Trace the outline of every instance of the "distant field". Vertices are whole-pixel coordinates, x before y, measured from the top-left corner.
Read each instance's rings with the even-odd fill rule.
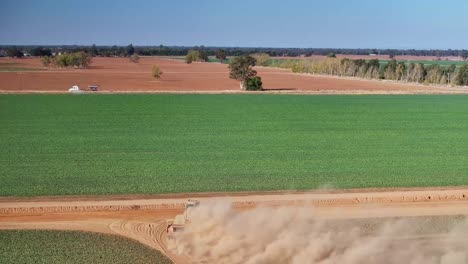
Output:
[[[448,67],[452,65],[459,67],[463,65],[468,65],[468,61],[460,61],[438,60],[428,60],[430,59],[424,60],[425,59],[417,60],[400,60],[399,58],[398,62],[403,62],[408,65],[411,63],[416,63],[414,64],[421,63],[426,66],[433,65],[439,65],[443,67]],[[269,66],[278,67],[284,62],[287,60],[310,60],[325,59],[325,56],[321,57],[301,57],[296,58],[290,57],[286,58],[278,57],[271,57],[269,60]],[[210,55],[208,62],[216,62],[218,63],[222,61]],[[380,65],[384,65],[388,63],[389,59],[379,59]],[[228,64],[232,59],[232,57],[230,57],[222,63]],[[173,59],[182,60],[186,59],[183,57],[170,57]]]
[[[398,62],[404,62],[405,64],[416,63],[414,64],[421,63],[427,66],[435,64],[445,67],[450,67],[452,64],[458,67],[464,65],[468,65],[468,61],[464,61],[436,60],[428,60],[430,59],[424,60],[425,59],[417,60],[400,60],[399,58]],[[323,58],[312,57],[310,58],[305,57],[295,58],[291,58],[271,57],[269,61],[270,66],[278,66],[286,60],[305,60],[324,59],[325,57],[324,55]],[[209,57],[209,62],[221,62],[220,60],[212,56]],[[389,60],[387,59],[379,59],[381,65],[387,64]],[[175,56],[171,59],[184,60],[184,57],[175,57]],[[233,59],[230,57],[222,63],[228,63]]]
[[[425,65],[425,66],[434,65],[439,65],[444,67],[448,67],[452,65],[457,65],[455,66],[459,67],[463,65],[468,65],[468,61],[451,61],[439,60],[441,61],[433,60],[398,60],[398,62],[403,62],[408,65],[411,63],[416,63],[414,64],[421,63]],[[270,66],[279,67],[283,61],[287,60],[314,60],[314,58],[297,58],[293,59],[271,58],[269,62]],[[385,65],[387,64],[389,60],[385,59],[379,59],[380,65]]]
[[[468,96],[327,96],[265,95],[0,95],[0,196],[22,196],[88,194],[145,194],[187,192],[276,190],[293,189],[305,190],[327,185],[339,188],[468,185]]]
[[[0,263],[5,264],[44,264],[59,263],[76,264],[80,263],[107,264],[126,264],[130,263],[139,264],[157,263],[164,264],[173,263],[157,251],[151,249],[131,240],[114,236],[100,234],[68,231],[45,231],[23,230],[19,231],[11,230],[0,230]]]
[[[444,67],[448,67],[452,65],[457,65],[455,66],[459,67],[463,65],[468,65],[468,61],[451,61],[439,60],[441,61],[433,60],[400,60],[397,62],[403,62],[408,65],[411,63],[416,63],[414,64],[421,63],[425,65],[425,66],[434,65],[439,65]],[[388,60],[380,60],[381,64],[385,64],[388,63]]]

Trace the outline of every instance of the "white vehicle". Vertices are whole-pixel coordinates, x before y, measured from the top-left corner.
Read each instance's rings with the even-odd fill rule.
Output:
[[[69,92],[74,93],[81,93],[84,91],[80,90],[80,88],[76,85],[72,86],[69,90]]]

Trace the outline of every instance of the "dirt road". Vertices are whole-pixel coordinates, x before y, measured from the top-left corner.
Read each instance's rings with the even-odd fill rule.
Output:
[[[121,235],[138,241],[148,246],[163,252],[171,258],[175,263],[191,263],[190,257],[175,254],[167,249],[166,240],[166,219],[171,219],[183,212],[184,201],[196,195],[165,195],[150,197],[100,197],[96,199],[89,197],[78,199],[64,197],[46,198],[0,198],[0,229],[38,229],[79,230]],[[315,216],[322,219],[360,219],[398,217],[450,215],[456,216],[468,214],[468,188],[454,188],[440,189],[374,190],[360,191],[356,190],[342,191],[325,191],[305,193],[282,193],[278,192],[262,193],[199,194],[196,197],[202,204],[220,200],[232,202],[234,208],[238,211],[247,211],[260,207],[276,208],[293,207],[309,208],[314,211]],[[419,237],[411,239],[423,240],[428,243],[440,239],[440,235],[433,237]]]

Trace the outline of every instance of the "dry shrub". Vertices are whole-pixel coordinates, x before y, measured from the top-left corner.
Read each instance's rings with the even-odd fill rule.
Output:
[[[157,65],[153,65],[152,68],[152,76],[157,79],[160,79],[163,73]]]

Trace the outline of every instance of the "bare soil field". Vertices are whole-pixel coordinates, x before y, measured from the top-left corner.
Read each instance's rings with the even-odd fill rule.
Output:
[[[451,223],[453,217],[463,224],[464,215],[468,215],[468,189],[463,187],[455,188],[376,190],[323,191],[304,193],[283,193],[279,192],[259,193],[209,193],[196,195],[201,204],[200,214],[194,214],[193,219],[181,236],[169,241],[166,236],[166,219],[171,219],[183,212],[184,202],[194,195],[128,196],[105,197],[1,198],[0,203],[0,229],[34,229],[79,230],[121,235],[138,241],[164,253],[176,263],[243,263],[242,258],[262,258],[257,263],[276,263],[247,250],[240,250],[235,256],[229,253],[229,241],[236,236],[241,235],[243,243],[248,243],[250,238],[255,237],[256,243],[265,247],[277,247],[263,232],[275,234],[279,232],[268,228],[277,228],[286,235],[285,241],[294,241],[294,250],[288,251],[282,246],[278,248],[282,253],[299,254],[311,253],[309,249],[303,248],[303,252],[297,253],[297,249],[305,246],[301,243],[295,244],[305,234],[303,230],[315,230],[309,235],[318,236],[327,233],[331,238],[336,239],[351,235],[366,244],[367,249],[373,251],[373,246],[388,247],[389,252],[404,245],[402,249],[411,248],[435,254],[447,246],[467,251],[466,240],[468,229],[458,224]],[[320,249],[332,244],[322,237],[319,241],[308,241]],[[421,217],[426,220],[389,221],[388,219],[400,218]],[[386,233],[375,233],[374,229],[381,223],[385,223]],[[460,257],[440,252],[442,259]],[[347,252],[361,248],[350,242]],[[248,245],[243,244],[234,246],[241,248]],[[207,247],[211,253],[202,253]],[[230,228],[232,224],[237,225],[235,229]],[[339,248],[332,248],[337,252],[341,252]],[[355,235],[357,226],[360,234]],[[240,258],[237,262],[230,257]],[[331,221],[341,221],[339,225]],[[447,263],[464,263],[462,262],[443,262]],[[263,246],[260,239],[265,239]],[[259,232],[260,236],[256,236],[255,232]]]
[[[139,63],[132,63],[126,58],[94,58],[92,64],[89,69],[68,69],[46,68],[41,65],[38,58],[11,59],[1,58],[0,63],[4,67],[12,62],[19,67],[32,70],[8,71],[0,71],[0,92],[67,92],[72,85],[77,85],[84,90],[89,85],[96,84],[101,85],[101,92],[191,92],[232,93],[239,92],[239,83],[229,78],[227,65],[216,63],[197,63],[187,64],[183,61],[151,57],[142,57]],[[380,94],[385,93],[408,94],[431,93],[468,93],[466,89],[446,87],[433,87],[421,85],[350,79],[295,74],[288,70],[282,69],[257,67],[258,73],[262,77],[265,89],[269,92],[292,93],[315,93],[319,94],[340,93],[373,93]],[[157,80],[151,77],[151,65],[158,65],[163,72],[162,80]]]

